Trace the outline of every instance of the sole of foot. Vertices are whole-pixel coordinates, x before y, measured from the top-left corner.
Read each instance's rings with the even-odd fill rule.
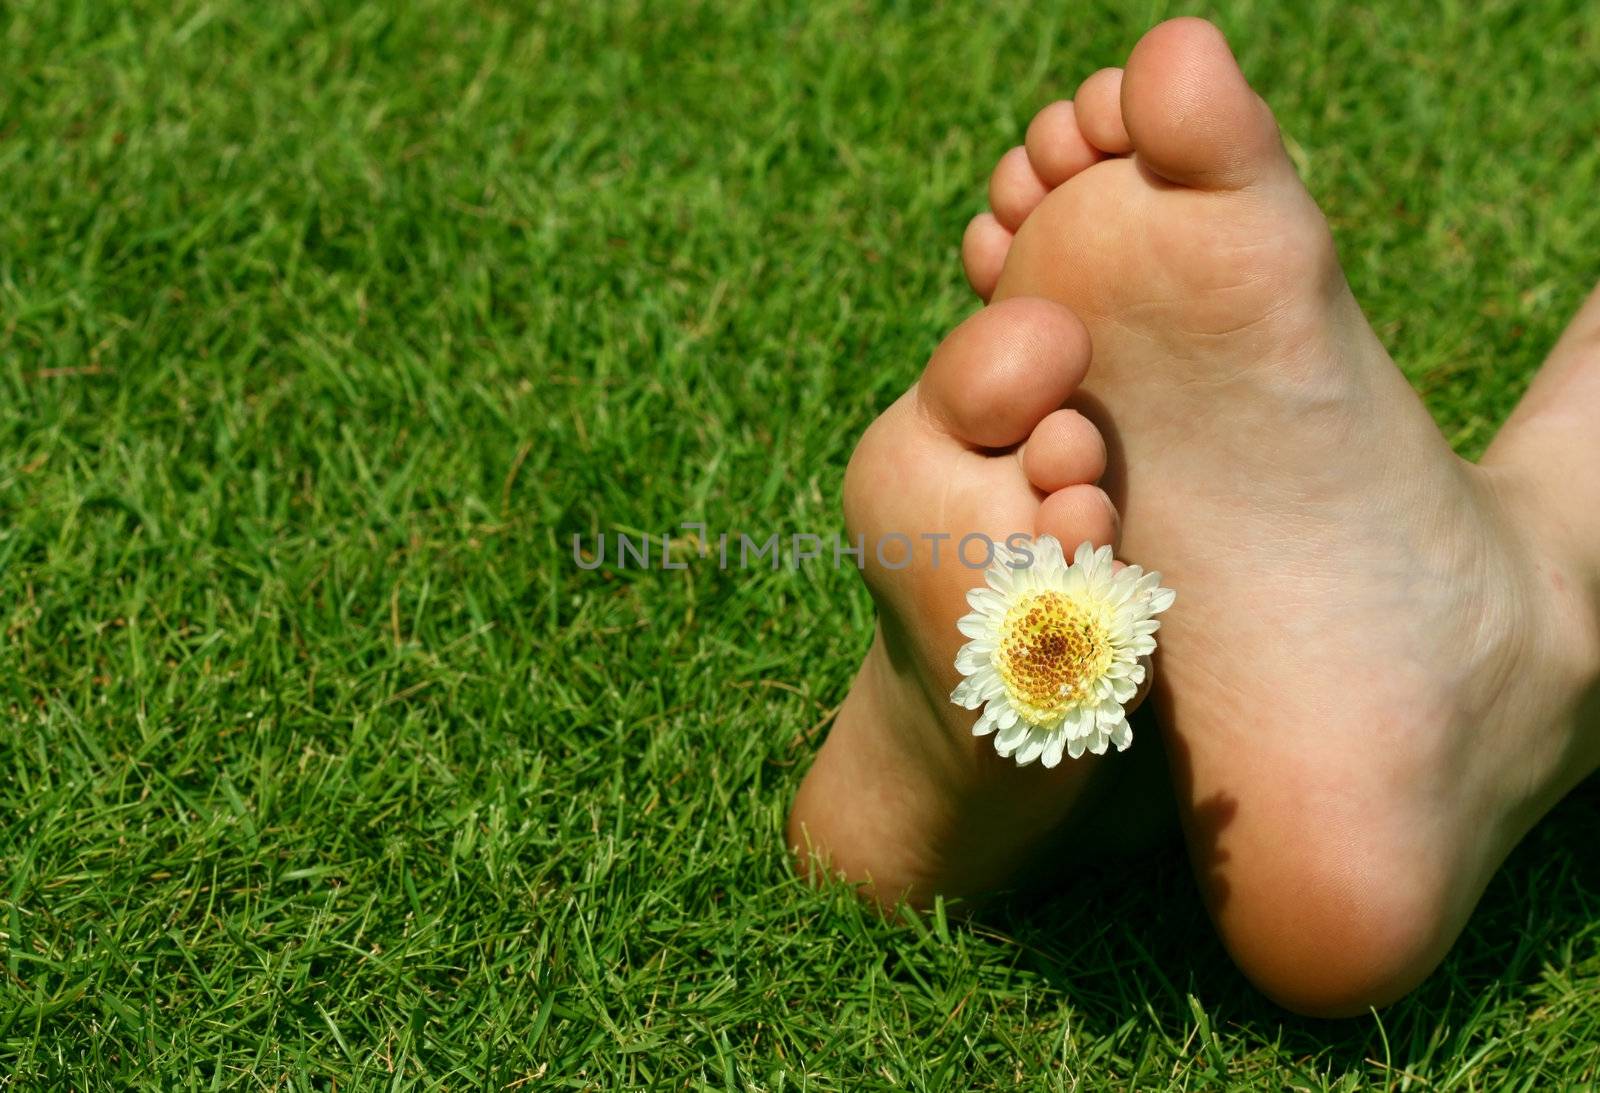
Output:
[[[1078,817],[1123,777],[1146,778],[1157,749],[1025,766],[996,754],[994,739],[971,734],[977,713],[951,704],[950,694],[961,678],[954,667],[968,590],[983,584],[988,542],[1004,543],[1011,536],[1055,535],[1070,553],[1078,543],[1112,544],[1118,514],[1097,482],[1105,466],[1106,445],[1090,421],[1069,405],[1089,365],[1089,341],[1083,326],[1067,310],[1048,301],[1014,298],[974,314],[941,343],[918,382],[868,428],[850,462],[843,487],[847,535],[863,545],[864,576],[879,612],[875,637],[834,725],[798,793],[790,821],[790,840],[804,870],[823,869],[857,883],[880,904],[925,904],[935,895],[972,900],[1001,888],[1045,886],[1067,858],[1058,852]],[[1129,846],[1161,821],[1140,814],[1117,829]]]
[[[1128,555],[1163,572],[1180,597],[1164,628],[1157,698],[1192,860],[1215,924],[1244,972],[1287,1007],[1321,1016],[1357,1013],[1400,997],[1434,968],[1460,931],[1492,873],[1533,822],[1600,760],[1577,715],[1597,661],[1595,629],[1573,561],[1513,467],[1470,465],[1455,456],[1367,323],[1342,274],[1327,225],[1287,159],[1271,111],[1247,84],[1220,31],[1200,19],[1174,19],[1146,33],[1124,67],[1091,75],[1072,102],[1046,107],[991,179],[992,210],[969,227],[963,253],[970,280],[984,298],[1043,297],[1066,306],[1086,324],[1096,364],[1080,398],[1109,444],[1107,487],[1121,510]]]

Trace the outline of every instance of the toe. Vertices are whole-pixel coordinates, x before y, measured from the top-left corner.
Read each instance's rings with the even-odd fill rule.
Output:
[[[1025,141],[1026,152],[1034,172],[1044,185],[1051,188],[1060,185],[1101,158],[1102,154],[1084,135],[1080,128],[1073,101],[1058,101],[1042,109],[1033,119],[1028,128]]]
[[[1097,486],[1085,484],[1070,485],[1049,495],[1041,505],[1036,522],[1036,534],[1053,536],[1060,541],[1069,556],[1078,545],[1087,540],[1095,546],[1116,546],[1119,532],[1119,517],[1108,495]]]
[[[991,297],[998,282],[1013,236],[992,214],[986,212],[975,217],[968,225],[962,241],[962,261],[969,284],[980,298],[986,301]]]
[[[1076,410],[1062,409],[1050,414],[1039,423],[1024,445],[1021,453],[1025,472],[1034,487],[1046,493],[1051,493],[1068,486],[1096,482],[1106,470],[1107,452],[1103,437],[1091,422]]]
[[[1093,147],[1106,154],[1117,155],[1128,153],[1134,147],[1124,122],[1121,101],[1123,69],[1107,68],[1094,73],[1081,84],[1075,97],[1075,118],[1083,136]]]
[[[1213,24],[1198,18],[1176,18],[1147,31],[1131,54],[1120,94],[1124,124],[1140,160],[1160,176],[1179,184],[1210,189],[1241,189],[1274,170],[1289,166],[1270,110],[1248,85],[1222,33]]]
[[[989,183],[989,201],[992,212],[1001,225],[1013,232],[1018,228],[1048,192],[1048,187],[1035,172],[1025,148],[1016,146],[1002,156],[992,174]]]
[[[1061,406],[1077,387],[1087,369],[1090,355],[1089,335],[1081,323],[1068,309],[1039,298],[1016,297],[983,309],[956,328],[937,349],[917,387],[921,407],[941,429],[969,446],[1001,450],[1021,443],[1046,416]]]

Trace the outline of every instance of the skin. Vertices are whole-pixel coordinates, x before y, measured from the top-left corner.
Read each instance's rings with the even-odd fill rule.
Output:
[[[961,536],[978,530],[1001,542],[1010,534],[1051,534],[1066,544],[1114,542],[1117,518],[1108,496],[1094,484],[1105,468],[1106,447],[1096,427],[1068,404],[1088,366],[1089,341],[1082,324],[1060,305],[1018,297],[986,309],[964,322],[938,347],[919,382],[880,417],[861,440],[847,470],[844,489],[847,532],[868,542],[864,575],[879,610],[875,638],[837,719],[797,797],[790,821],[790,839],[804,868],[830,868],[885,905],[927,902],[935,893],[971,899],[1003,885],[1053,849],[1070,820],[1117,780],[1124,756],[1086,757],[1050,770],[999,758],[990,739],[971,736],[974,714],[948,701],[959,680],[952,661],[964,640],[954,622],[967,611],[966,590],[984,583],[982,573],[953,560]],[[882,565],[871,545],[893,532],[914,538],[917,554],[903,569]],[[923,534],[948,534],[937,566]]]
[[[1121,511],[1125,554],[1162,571],[1180,596],[1162,631],[1156,697],[1190,856],[1216,927],[1246,975],[1288,1007],[1316,1015],[1353,1014],[1403,995],[1439,963],[1507,852],[1556,801],[1600,763],[1600,476],[1572,473],[1600,462],[1600,297],[1591,298],[1480,465],[1456,458],[1366,322],[1343,277],[1326,224],[1293,172],[1266,104],[1248,87],[1219,31],[1201,20],[1177,19],[1150,30],[1122,68],[1091,75],[1073,102],[1044,110],[992,179],[993,210],[968,226],[963,261],[980,296],[1043,298],[1066,306],[1087,328],[1096,366],[1073,398],[1099,425],[1111,455],[1105,484]],[[881,689],[861,715],[928,722]],[[929,870],[923,888],[971,888],[952,858]],[[904,832],[887,831],[875,848],[858,841],[855,862],[872,862]],[[857,513],[875,506],[871,475],[858,475]]]
[[[1159,696],[1190,853],[1216,924],[1242,968],[1269,994],[1308,1014],[1352,1014],[1399,997],[1433,969],[1460,931],[1492,873],[1531,825],[1600,761],[1594,723],[1599,532],[1567,467],[1600,465],[1599,305],[1591,301],[1481,466],[1457,459],[1364,320],[1339,269],[1328,229],[1285,157],[1269,110],[1248,86],[1216,28],[1190,18],[1159,25],[1138,44],[1125,69],[1095,73],[1079,92],[1071,133],[1062,114],[1038,119],[1029,144],[1092,142],[1110,157],[1049,188],[1015,227],[1020,200],[1006,193],[1009,221],[974,226],[986,243],[966,253],[975,286],[1055,298],[1084,318],[1097,354],[1093,393],[1114,436],[1129,553],[1166,572],[1184,596],[1163,637],[1163,684]]]

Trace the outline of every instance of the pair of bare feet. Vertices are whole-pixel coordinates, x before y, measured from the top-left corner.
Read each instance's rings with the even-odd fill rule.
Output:
[[[1174,796],[1199,883],[1222,938],[1246,974],[1284,1005],[1313,1014],[1349,1014],[1403,995],[1440,961],[1507,852],[1566,791],[1600,765],[1600,303],[1592,298],[1480,465],[1456,458],[1370,328],[1344,280],[1326,224],[1286,158],[1270,110],[1247,84],[1218,30],[1186,18],[1150,30],[1122,68],[1094,73],[1074,99],[1042,110],[990,180],[991,212],[972,222],[962,250],[970,281],[988,303],[937,349],[921,379],[866,432],[845,476],[845,512],[850,533],[1052,534],[1067,544],[1113,542],[1180,592],[1163,628],[1154,693],[1171,775],[1150,739],[1125,754],[1019,769],[970,732],[975,714],[949,703],[964,595],[980,578],[960,565],[866,568],[880,618],[871,650],[796,801],[789,834],[803,861],[844,874],[882,902],[981,894],[1057,876],[1075,848],[1125,849]]]

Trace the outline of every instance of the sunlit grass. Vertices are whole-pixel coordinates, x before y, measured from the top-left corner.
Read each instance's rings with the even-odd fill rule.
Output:
[[[37,0],[0,7],[0,904],[0,1072],[17,1088],[901,1088],[1262,1087],[1559,1088],[1596,1082],[1600,1034],[1600,813],[1592,790],[1565,805],[1514,857],[1441,973],[1378,1020],[1323,1024],[1286,1017],[1241,982],[1207,927],[1179,852],[1082,879],[1066,899],[981,926],[873,919],[841,891],[811,892],[790,879],[780,837],[788,800],[864,648],[871,608],[849,571],[579,571],[572,534],[834,530],[840,473],[855,438],[972,305],[960,282],[955,246],[995,157],[1018,139],[1031,112],[1125,52],[1163,6],[802,4],[98,3]],[[1428,18],[1320,2],[1230,5],[1218,17],[1281,117],[1374,323],[1460,449],[1479,451],[1599,269],[1598,20],[1587,4],[1444,6]]]

